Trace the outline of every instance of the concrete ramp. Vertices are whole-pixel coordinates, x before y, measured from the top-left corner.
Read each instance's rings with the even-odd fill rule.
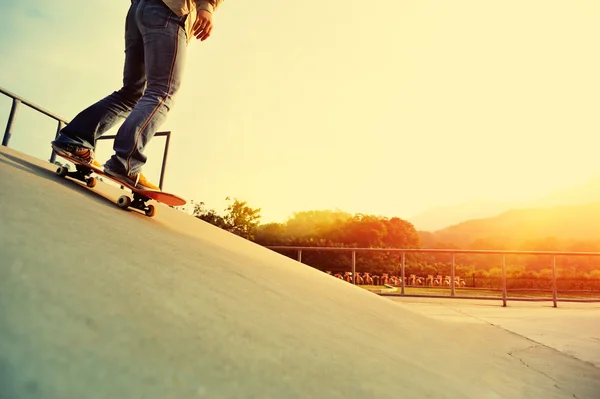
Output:
[[[600,398],[600,369],[487,324],[457,324],[436,320],[408,311],[394,302],[343,282],[161,204],[153,220],[135,211],[122,211],[114,203],[121,191],[100,182],[93,192],[76,182],[55,177],[53,165],[1,147],[0,160],[0,398],[82,399],[87,398],[378,398],[382,397],[475,399],[558,398]]]

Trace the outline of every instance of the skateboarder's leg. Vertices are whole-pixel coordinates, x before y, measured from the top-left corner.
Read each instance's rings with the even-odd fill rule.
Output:
[[[115,154],[106,162],[105,169],[126,176],[134,176],[138,175],[147,158],[143,153],[144,148],[153,137],[156,131],[165,120],[168,112],[172,106],[174,97],[180,86],[187,48],[187,38],[184,27],[184,21],[174,13],[160,0],[143,0],[138,8],[136,21],[143,37],[147,83],[147,87],[142,97],[119,129],[114,144]]]
[[[79,113],[66,127],[61,130],[61,134],[55,142],[59,144],[70,144],[75,146],[93,150],[95,146],[96,139],[100,137],[118,122],[126,118],[142,96],[146,82],[144,59],[144,49],[142,36],[135,20],[135,16],[139,1],[132,3],[126,18],[125,39],[125,61],[123,75],[123,87],[119,90],[102,99]]]

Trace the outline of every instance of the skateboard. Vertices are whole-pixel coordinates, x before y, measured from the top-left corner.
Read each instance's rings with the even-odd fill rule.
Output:
[[[76,170],[72,171],[63,166],[59,166],[56,171],[56,174],[61,177],[70,177],[85,183],[90,188],[95,187],[98,179],[90,175],[93,173],[103,176],[131,190],[133,199],[127,195],[120,196],[117,201],[117,205],[123,209],[133,208],[144,212],[146,216],[151,217],[155,216],[156,212],[156,207],[151,204],[147,204],[148,201],[153,200],[171,206],[178,206],[186,204],[186,200],[174,194],[158,191],[140,189],[133,186],[108,174],[102,169],[90,164],[83,163],[66,155],[57,153],[57,155],[75,164]]]

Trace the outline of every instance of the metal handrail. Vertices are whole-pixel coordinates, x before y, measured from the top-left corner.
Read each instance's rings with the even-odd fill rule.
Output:
[[[451,291],[450,298],[457,299],[471,299],[502,300],[505,308],[508,300],[515,301],[543,301],[547,299],[531,298],[509,298],[507,294],[506,255],[539,255],[552,257],[552,301],[555,308],[558,302],[600,302],[600,299],[574,299],[558,298],[557,287],[556,258],[560,256],[583,256],[600,257],[600,252],[578,252],[556,251],[533,251],[501,250],[476,250],[454,249],[426,249],[404,248],[363,248],[341,247],[297,246],[264,246],[274,251],[281,250],[297,250],[297,261],[302,263],[302,251],[327,251],[350,252],[352,256],[352,284],[356,285],[356,252],[401,253],[401,274],[400,278],[401,288],[400,296],[446,298],[438,296],[415,294],[405,294],[405,281],[406,253],[446,253],[451,254],[451,273],[450,280]],[[455,291],[455,254],[475,254],[502,255],[501,269],[502,273],[502,297],[478,297],[456,296]],[[399,295],[393,294],[379,293],[379,295]]]
[[[0,93],[1,93],[13,99],[12,104],[4,135],[2,141],[2,146],[8,147],[12,134],[12,129],[18,108],[21,103],[57,121],[58,124],[55,136],[57,138],[60,132],[68,122],[67,120],[5,89],[0,86]],[[167,131],[163,132],[158,132],[153,136],[166,136],[165,148],[163,154],[159,184],[161,190],[163,189],[166,166],[170,142],[171,131]],[[53,149],[49,159],[49,163],[54,163],[56,159],[56,155]],[[115,135],[106,135],[99,138],[98,140],[114,139]]]
[[[441,253],[470,254],[493,254],[516,255],[553,255],[557,256],[561,255],[570,256],[600,256],[600,252],[577,252],[555,251],[529,251],[507,250],[476,250],[454,249],[436,249],[392,248],[340,247],[299,246],[266,246],[270,249],[305,250],[334,251],[349,252],[387,252],[412,253],[416,252],[421,253]]]
[[[13,93],[0,87],[0,93],[1,93],[28,106],[33,109],[54,119],[58,121],[61,121],[66,124],[68,123],[67,120],[37,105],[32,103]]]

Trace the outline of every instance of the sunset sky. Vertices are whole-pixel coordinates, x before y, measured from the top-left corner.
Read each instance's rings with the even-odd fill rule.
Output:
[[[319,2],[226,0],[215,16],[214,35],[206,42],[191,41],[183,87],[166,124],[160,129],[173,131],[165,189],[222,211],[226,196],[237,197],[262,210],[263,222],[285,220],[292,212],[313,209],[334,209],[407,218],[427,208],[482,198],[508,200],[536,198],[551,190],[582,183],[600,173],[600,23],[599,0],[576,1],[386,0],[379,1],[331,0]],[[129,0],[79,1],[0,0],[0,85],[68,119],[88,105],[120,87],[123,58],[123,28]],[[23,108],[19,112],[11,147],[47,159],[56,123]],[[149,163],[143,171],[157,183],[163,139],[157,137],[148,148]],[[0,122],[3,131],[11,101],[0,95]],[[97,155],[101,162],[111,155],[111,142],[100,142]]]

